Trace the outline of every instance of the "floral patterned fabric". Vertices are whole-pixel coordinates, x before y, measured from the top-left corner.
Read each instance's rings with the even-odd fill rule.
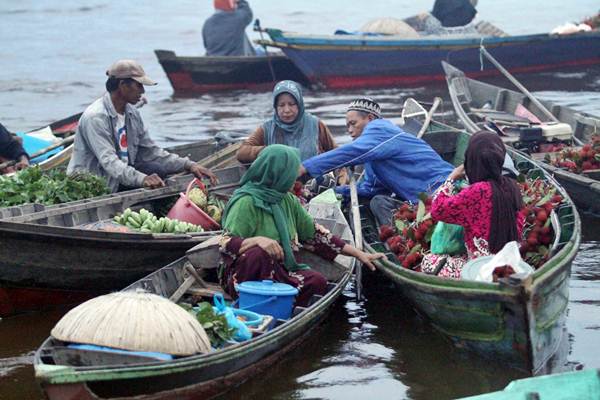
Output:
[[[467,260],[475,259],[482,256],[490,255],[488,242],[490,234],[492,209],[492,185],[488,182],[478,182],[465,188],[457,194],[452,195],[454,188],[454,181],[447,180],[438,190],[434,196],[431,209],[431,215],[433,219],[462,226],[464,230],[465,245],[467,249],[467,256],[453,257],[442,255],[429,254],[425,256],[421,265],[423,272],[433,273],[441,260],[446,259],[446,263],[437,275],[456,279],[460,279],[460,272]],[[518,211],[517,216],[517,229],[520,236],[523,232],[524,216]]]
[[[237,293],[235,289],[236,284],[246,281],[256,281],[267,279],[292,285],[298,289],[299,293],[296,299],[296,305],[307,306],[312,295],[322,295],[326,293],[327,282],[324,276],[313,270],[300,270],[293,272],[288,271],[282,263],[274,260],[263,250],[256,246],[249,249],[242,254],[238,254],[244,238],[233,236],[223,236],[220,246],[224,267],[221,284],[232,298],[237,298]],[[304,248],[319,255],[325,259],[332,261],[342,250],[345,245],[344,241],[338,237],[333,235],[322,226],[315,224],[315,237],[302,243]],[[299,249],[301,243],[295,242],[291,244],[295,252]]]

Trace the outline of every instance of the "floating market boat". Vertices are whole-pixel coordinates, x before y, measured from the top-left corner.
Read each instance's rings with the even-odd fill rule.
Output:
[[[155,50],[156,55],[168,78],[174,90],[175,94],[190,95],[230,90],[272,90],[275,82],[287,79],[296,81],[303,85],[308,83],[307,79],[293,63],[283,54],[277,53],[266,56],[203,56],[189,57],[177,56],[174,51],[160,50]]]
[[[277,29],[265,29],[271,39],[260,42],[269,46],[280,48],[298,67],[313,85],[332,89],[346,89],[416,85],[444,80],[444,73],[440,65],[440,61],[449,61],[473,77],[499,75],[495,67],[480,69],[479,47],[483,45],[492,50],[500,62],[511,72],[532,72],[576,66],[594,65],[600,63],[600,30],[569,35],[558,35],[542,34],[509,36],[495,29],[489,29],[491,24],[483,22],[475,26],[479,34],[467,36],[448,35],[444,36],[426,36],[410,39],[392,35],[372,36],[354,34],[346,35],[313,35],[287,32]]]
[[[491,393],[463,398],[462,400],[527,400],[531,399],[542,400],[600,399],[600,370],[593,369],[548,375],[512,381],[504,390]]]
[[[0,209],[0,285],[0,317],[60,304],[74,303],[101,293],[121,288],[182,255],[186,250],[215,234],[211,232],[188,234],[160,234],[97,230],[94,223],[109,221],[117,214],[128,208],[136,210],[144,208],[160,216],[166,213],[180,192],[184,192],[193,176],[185,175],[168,179],[166,187],[151,190],[137,189],[74,202],[50,206],[35,204]],[[179,148],[181,154],[205,155],[199,163],[209,167],[225,167],[238,164],[235,156],[238,145],[231,145],[218,152],[214,141],[207,141],[200,144],[192,144],[189,149]],[[235,188],[244,170],[239,166],[214,170],[221,182],[212,191],[227,193]]]
[[[303,250],[299,257],[315,270],[323,273],[329,282],[327,293],[323,296],[314,296],[307,308],[295,307],[289,320],[277,320],[274,328],[263,333],[257,332],[251,340],[239,343],[204,354],[176,358],[170,361],[143,360],[132,355],[70,349],[67,344],[52,337],[48,338],[37,351],[34,360],[36,378],[49,399],[73,400],[98,399],[205,399],[218,395],[269,367],[313,332],[313,328],[324,318],[351,278],[355,259],[340,254],[332,263]],[[190,304],[195,304],[201,295],[210,295],[211,291],[197,286],[185,286],[187,282],[193,282],[194,278],[189,279],[189,265],[208,276],[213,276],[219,259],[218,241],[210,240],[188,251],[188,255],[138,281],[125,290],[141,289],[168,298],[172,297],[180,288],[190,288],[182,300]],[[310,204],[308,210],[316,221],[349,243],[353,242],[352,233],[345,218],[337,205],[325,204]]]
[[[457,116],[468,131],[472,133],[484,129],[496,131],[500,134],[504,142],[529,154],[533,159],[540,161],[540,165],[554,176],[569,193],[577,206],[586,211],[600,213],[600,203],[596,200],[600,194],[600,170],[596,169],[579,174],[552,165],[544,160],[546,156],[551,157],[556,156],[555,146],[563,144],[572,145],[574,141],[589,142],[592,135],[600,132],[600,117],[595,116],[547,101],[539,101],[553,116],[558,121],[554,121],[524,94],[469,78],[459,69],[442,61],[445,72],[451,99]]]
[[[45,126],[22,134],[18,134],[23,140],[23,145],[26,152],[31,155],[42,149],[69,138],[75,133],[81,113],[78,113]],[[66,164],[70,158],[73,151],[73,144],[70,142],[62,146],[57,147],[31,160],[32,163],[39,165],[41,169],[45,170]]]
[[[513,275],[497,283],[486,283],[477,281],[448,279],[404,268],[393,254],[388,254],[389,260],[377,262],[378,269],[398,286],[400,293],[412,304],[416,311],[430,321],[433,326],[457,345],[489,358],[500,364],[531,373],[541,372],[557,351],[562,341],[564,321],[568,304],[568,294],[571,265],[579,247],[581,232],[579,216],[566,191],[546,172],[535,162],[509,148],[509,152],[519,170],[531,177],[538,177],[551,184],[564,199],[562,206],[556,210],[552,225],[556,236],[549,250],[551,257],[531,275]],[[468,133],[432,121],[423,137],[444,159],[458,166],[462,163],[469,137]],[[365,250],[372,252],[386,251],[386,245],[380,241],[377,226],[367,210],[363,210],[363,233]]]

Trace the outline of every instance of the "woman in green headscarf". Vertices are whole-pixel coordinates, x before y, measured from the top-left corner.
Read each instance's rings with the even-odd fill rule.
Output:
[[[294,252],[301,242],[325,258],[332,260],[340,253],[356,257],[374,271],[372,260],[383,257],[383,254],[370,254],[358,250],[314,223],[313,219],[290,191],[295,181],[300,164],[299,150],[283,145],[273,145],[264,149],[243,177],[240,183],[241,187],[235,191],[226,208],[223,218],[223,225],[226,235],[221,247],[225,263],[225,271],[223,284],[230,295],[236,296],[235,284],[245,281],[253,281],[267,279],[290,284],[300,290],[295,304],[305,306],[313,294],[324,294],[326,290],[327,280],[319,273],[310,269],[308,265],[296,263]]]

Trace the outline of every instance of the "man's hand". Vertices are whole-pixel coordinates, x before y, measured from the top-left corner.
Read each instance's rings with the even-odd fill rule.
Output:
[[[17,161],[15,165],[15,169],[18,171],[26,168],[30,165],[28,157],[24,155],[22,155]]]
[[[155,173],[154,174],[148,175],[144,178],[143,182],[143,186],[144,188],[153,189],[161,187],[164,187],[165,185],[164,181]]]
[[[307,173],[307,172],[303,165],[301,163],[298,171],[298,177],[301,177]]]
[[[461,179],[465,177],[465,172],[464,165],[461,164],[461,165],[455,168],[449,176],[448,178],[451,180],[456,180]]]
[[[201,179],[205,177],[209,178],[212,185],[216,185],[218,182],[218,180],[216,176],[210,169],[203,167],[198,164],[195,164],[191,166],[189,170],[196,178]]]
[[[256,237],[248,238],[243,241],[238,254],[242,254],[246,251],[255,246],[257,246],[264,250],[269,256],[275,260],[280,261],[284,259],[284,252],[280,244],[276,241],[266,237],[258,236]]]

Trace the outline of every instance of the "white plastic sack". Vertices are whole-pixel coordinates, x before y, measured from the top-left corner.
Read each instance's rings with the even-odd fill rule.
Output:
[[[572,34],[580,32],[587,32],[593,29],[588,25],[583,23],[579,24],[570,23],[566,23],[555,28],[551,32],[551,34],[565,35]]]
[[[527,269],[521,262],[522,260],[520,254],[518,245],[516,241],[511,241],[504,246],[497,254],[492,257],[492,259],[481,267],[474,280],[486,282],[493,282],[493,272],[496,267],[508,265],[512,267],[515,273],[531,273],[533,269]]]

